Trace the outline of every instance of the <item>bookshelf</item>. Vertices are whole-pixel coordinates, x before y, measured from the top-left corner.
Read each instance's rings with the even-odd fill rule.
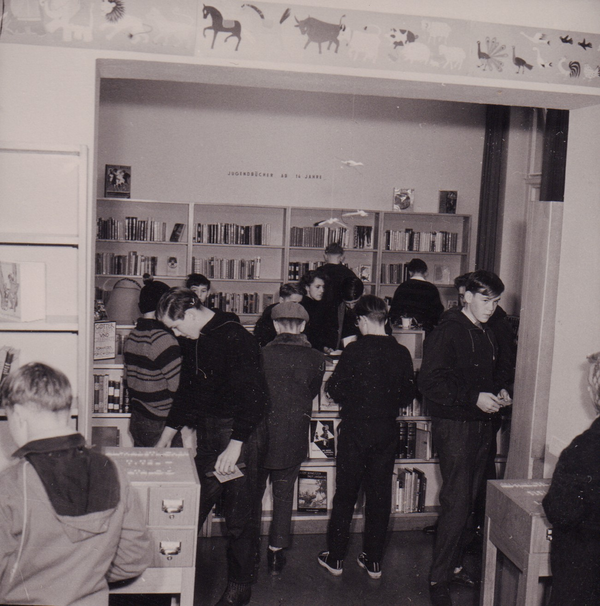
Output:
[[[182,286],[188,273],[204,273],[211,281],[210,306],[236,312],[244,325],[251,329],[264,308],[275,299],[281,283],[298,280],[304,271],[316,268],[324,262],[323,251],[328,242],[339,241],[344,247],[346,264],[365,281],[365,292],[391,298],[397,286],[390,278],[390,264],[402,278],[404,265],[417,255],[429,265],[429,279],[439,287],[443,302],[456,299],[453,278],[469,270],[470,217],[465,215],[408,213],[343,209],[160,202],[123,199],[100,199],[97,205],[98,226],[116,232],[116,238],[102,237],[97,240],[96,253],[128,256],[133,251],[146,257],[155,257],[155,277],[173,286]],[[395,470],[416,468],[427,476],[427,488],[420,512],[393,511],[392,528],[397,529],[417,528],[429,525],[436,516],[437,496],[441,482],[437,460],[432,455],[397,460]],[[335,480],[335,458],[315,457],[306,460],[301,468],[327,477],[327,507],[325,512],[294,511],[294,532],[320,532],[325,530],[332,503]],[[122,446],[132,445],[128,430],[128,413],[97,412],[92,414],[93,426],[118,427]],[[333,421],[335,428],[339,422],[338,408],[321,394],[313,404],[312,421]],[[422,348],[423,331],[397,329],[395,337],[412,351],[418,369]],[[117,381],[123,370],[122,359],[94,362],[94,374],[106,375]],[[95,285],[106,298],[121,274],[97,272]],[[403,412],[399,420],[413,422],[426,432],[430,424],[425,412],[416,409]],[[142,235],[130,238],[127,217],[143,221]],[[268,489],[264,501],[264,524],[269,521],[272,508]],[[174,242],[169,241],[176,224],[183,224],[181,240]],[[161,234],[160,241],[147,240],[149,226],[155,222],[154,232]],[[355,525],[358,530],[363,521],[360,505],[356,511]],[[217,515],[204,531],[210,533],[213,525],[223,521]],[[177,268],[169,268],[168,257],[177,257]],[[331,364],[325,376],[326,381],[333,369]],[[127,327],[118,327],[119,331],[127,332]],[[110,220],[122,226],[115,228]],[[396,474],[393,492],[396,496]]]
[[[87,148],[76,146],[51,146],[1,142],[0,150],[0,261],[11,266],[22,263],[44,264],[44,280],[33,284],[33,292],[42,302],[42,318],[32,321],[0,320],[0,348],[14,348],[16,353],[13,368],[33,361],[43,362],[64,372],[72,384],[74,399],[72,410],[72,424],[84,435],[88,435],[90,410],[80,402],[86,402],[90,380],[91,280],[87,280],[90,264],[88,245],[92,235],[88,233],[86,204],[88,159]],[[2,437],[0,452],[0,465],[4,464],[13,442]]]

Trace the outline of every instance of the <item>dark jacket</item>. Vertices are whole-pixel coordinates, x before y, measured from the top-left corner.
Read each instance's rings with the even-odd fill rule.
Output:
[[[231,439],[245,442],[265,413],[268,399],[265,381],[260,366],[260,351],[255,338],[240,324],[235,315],[227,312],[215,311],[215,315],[204,327],[192,350],[185,346],[180,387],[167,420],[167,426],[179,429],[186,424],[193,424],[193,419],[202,417],[233,418]]]
[[[266,307],[258,321],[256,322],[253,333],[257,339],[260,347],[263,347],[273,340],[277,335],[272,318],[271,313],[277,302]]]
[[[557,528],[567,531],[581,531],[585,533],[593,533],[596,541],[600,541],[600,416],[591,425],[587,430],[575,438],[568,447],[564,449],[560,456],[553,475],[551,485],[543,501],[543,506],[549,521]]]
[[[339,264],[326,263],[319,268],[327,277],[324,298],[323,297],[324,302],[330,304],[335,307],[342,301],[340,289],[344,279],[351,277],[356,278],[356,274],[350,269],[341,263]]]
[[[415,392],[412,360],[408,349],[389,336],[365,335],[355,342],[350,343],[344,350],[334,371],[327,383],[326,389],[331,398],[341,406],[340,415],[341,419],[377,419],[388,418],[395,419],[399,413],[399,408],[410,404],[415,396]]]
[[[499,377],[509,385],[508,390],[512,397],[515,374],[517,347],[515,334],[511,325],[507,319],[507,313],[498,305],[494,313],[487,322],[486,326],[494,332],[498,346],[498,356],[497,373]]]
[[[426,332],[430,332],[438,323],[441,315],[444,311],[444,307],[441,301],[439,291],[435,285],[426,281],[411,278],[398,286],[394,294],[390,309],[390,317],[393,322],[397,322],[402,315],[414,318],[423,328]]]
[[[442,321],[424,340],[424,352],[418,382],[419,389],[426,401],[432,416],[460,420],[492,420],[495,416],[482,411],[476,405],[480,392],[488,392],[497,395],[501,389],[508,387],[506,380],[499,376],[496,369],[498,350],[496,339],[492,330],[485,325],[478,327],[460,310],[450,310],[445,313]]]
[[[305,335],[281,334],[262,349],[262,364],[268,388],[270,402],[267,414],[268,448],[264,466],[269,469],[281,469],[296,466],[307,457],[308,433],[313,400],[319,394],[325,369],[325,355],[312,348]]]
[[[309,315],[309,320],[304,331],[312,347],[322,352],[326,346],[331,349],[337,348],[338,338],[338,331],[337,308],[327,304],[324,300],[316,301],[307,296],[304,296],[301,303]]]

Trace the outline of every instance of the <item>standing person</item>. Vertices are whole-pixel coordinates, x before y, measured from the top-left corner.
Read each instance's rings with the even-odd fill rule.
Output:
[[[138,319],[135,327],[130,333],[125,341],[123,350],[127,385],[129,394],[131,413],[129,430],[136,447],[152,447],[156,445],[165,426],[166,419],[179,386],[181,366],[181,352],[177,340],[171,331],[156,319],[155,312],[158,302],[163,294],[169,290],[169,286],[163,282],[155,281],[150,277],[144,279],[144,285],[140,292],[138,305],[143,317]],[[172,446],[182,446],[181,435],[178,435]]]
[[[292,302],[301,303],[304,293],[303,289],[297,284],[293,283],[284,283],[279,289],[279,302],[266,307],[256,324],[254,330],[254,334],[258,341],[260,346],[263,347],[274,339],[277,335],[271,315],[273,309],[278,303],[287,302]]]
[[[345,278],[357,278],[356,274],[350,269],[344,265],[344,249],[339,243],[335,242],[330,244],[325,248],[324,255],[325,262],[319,269],[325,274],[327,283],[324,298],[325,303],[337,308],[342,301],[341,294],[341,285]]]
[[[365,522],[362,553],[358,557],[358,564],[374,579],[380,578],[384,545],[391,509],[392,478],[398,440],[396,419],[400,408],[410,403],[415,395],[412,360],[408,350],[385,332],[387,308],[383,300],[373,295],[365,295],[358,302],[355,308],[362,337],[345,348],[326,388],[329,395],[341,405],[336,474],[336,489],[327,535],[328,549],[318,554],[318,563],[335,576],[341,575],[350,535],[350,526],[357,497],[362,484],[365,494]]]
[[[192,358],[183,364],[181,384],[158,446],[167,446],[177,430],[191,418],[195,419],[197,434],[197,452],[195,460],[201,484],[200,526],[204,521],[222,493],[224,513],[228,536],[228,585],[217,606],[243,606],[250,601],[252,584],[255,580],[255,567],[258,550],[258,524],[254,517],[259,463],[264,451],[264,428],[261,424],[267,405],[267,392],[259,360],[260,352],[256,340],[239,322],[234,314],[208,309],[190,289],[176,288],[163,295],[157,307],[157,317],[177,335],[193,340],[195,348],[189,351]],[[234,475],[245,465],[241,477],[221,483],[213,474]]]
[[[289,547],[294,488],[301,464],[307,457],[307,441],[313,400],[319,394],[325,369],[325,355],[312,348],[305,335],[301,334],[308,320],[308,313],[299,303],[288,301],[275,305],[271,315],[278,335],[262,349],[263,367],[268,388],[270,402],[266,417],[267,433],[267,445],[266,455],[259,474],[259,500],[262,499],[267,479],[270,475],[273,497],[273,516],[270,526],[267,559],[269,571],[274,575],[280,574],[286,563],[285,549]]]
[[[472,273],[466,285],[464,308],[447,310],[442,322],[425,338],[423,359],[419,375],[419,389],[428,405],[432,419],[432,436],[438,452],[442,482],[439,498],[441,507],[430,575],[430,595],[433,606],[452,606],[449,587],[452,582],[474,587],[476,583],[463,568],[462,559],[467,537],[467,523],[484,476],[488,455],[495,437],[495,419],[501,408],[512,403],[506,388],[509,381],[499,373],[497,367],[498,348],[494,333],[486,324],[499,302],[504,286],[499,277],[484,269]]]
[[[327,285],[327,276],[320,269],[309,271],[302,276],[299,283],[304,292],[303,298],[301,303],[309,315],[309,321],[305,329],[305,333],[312,347],[322,352],[329,353],[337,347],[337,308],[327,304],[323,299]]]
[[[125,474],[106,456],[86,447],[84,437],[70,428],[72,393],[69,381],[63,373],[42,363],[29,363],[8,376],[0,387],[0,402],[6,411],[9,430],[19,448],[13,455],[19,461],[0,473],[0,600],[1,604],[108,605],[108,582],[124,580],[138,576],[150,565],[153,555],[141,505]]]
[[[186,281],[186,288],[191,289],[198,297],[201,303],[205,305],[210,292],[211,284],[210,280],[202,274],[194,273],[190,273]]]
[[[406,266],[410,278],[398,286],[393,296],[390,311],[391,321],[396,324],[403,315],[413,318],[423,327],[424,332],[429,333],[436,326],[444,309],[437,286],[426,280],[428,269],[427,264],[421,259],[413,258]]]
[[[349,340],[355,340],[360,334],[360,330],[356,324],[357,318],[355,312],[355,308],[356,304],[364,292],[364,284],[358,277],[348,277],[343,280],[340,289],[341,302],[338,306],[338,341],[335,349],[342,349]]]
[[[553,526],[551,549],[552,586],[549,606],[598,606],[600,602],[600,416],[594,420],[589,428],[573,440],[569,446],[562,451],[554,471],[550,487],[542,502],[545,513]],[[590,364],[588,379],[588,389],[597,413],[600,414],[600,352],[588,357]]]

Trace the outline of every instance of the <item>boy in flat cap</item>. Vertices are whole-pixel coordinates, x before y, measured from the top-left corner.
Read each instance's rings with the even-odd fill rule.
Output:
[[[272,317],[277,336],[262,349],[263,368],[269,392],[270,402],[266,418],[268,438],[267,453],[259,473],[258,508],[265,490],[267,479],[271,478],[273,498],[273,517],[270,527],[267,559],[269,571],[274,575],[280,574],[286,562],[284,549],[289,547],[294,488],[302,462],[306,459],[307,453],[309,423],[314,399],[320,390],[325,368],[324,354],[312,348],[306,336],[302,334],[309,317],[303,306],[295,302],[287,301],[273,306]]]

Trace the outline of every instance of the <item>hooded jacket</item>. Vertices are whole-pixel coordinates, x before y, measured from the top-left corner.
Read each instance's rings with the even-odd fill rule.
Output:
[[[484,324],[479,328],[461,310],[449,310],[444,314],[440,323],[425,339],[423,360],[419,374],[418,385],[432,416],[450,419],[470,421],[490,421],[499,413],[491,415],[480,410],[476,405],[480,392],[497,393],[508,386],[497,370],[498,345],[493,331]]]
[[[240,323],[236,315],[228,312],[215,311],[215,314],[203,328],[198,339],[183,346],[184,356],[179,390],[166,422],[169,427],[180,429],[184,424],[193,425],[196,419],[206,417],[233,419],[231,438],[245,443],[265,413],[268,400],[267,390],[260,364],[260,349],[256,339]]]
[[[21,460],[0,473],[0,604],[51,604],[55,606],[106,606],[108,602],[108,581],[117,581],[139,576],[152,561],[152,553],[141,506],[124,473],[108,457],[85,448],[82,435],[73,435],[30,442],[15,453]]]

